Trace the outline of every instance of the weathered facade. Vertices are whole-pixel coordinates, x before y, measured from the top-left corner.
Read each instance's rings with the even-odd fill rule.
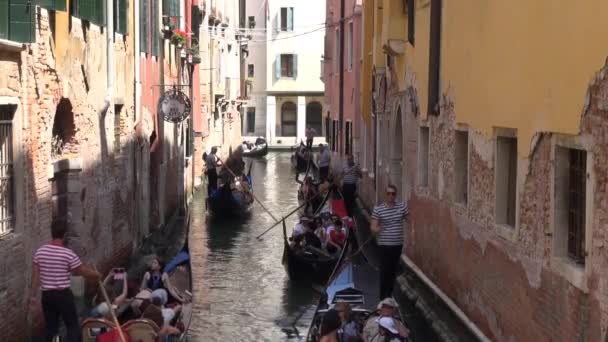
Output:
[[[398,1],[364,1],[361,93],[362,119],[362,157],[367,170],[361,197],[371,206],[388,183],[396,184],[412,209],[406,232],[405,263],[417,266],[492,341],[603,341],[608,323],[607,279],[602,271],[607,265],[605,211],[606,164],[605,160],[608,76],[605,45],[591,43],[607,35],[599,14],[607,10],[605,2],[594,1],[573,9],[551,7],[551,2],[492,2],[482,5],[474,1],[449,2],[434,0]],[[571,36],[569,48],[551,43]],[[542,10],[542,21],[526,17]],[[588,39],[575,39],[584,33]]]
[[[332,0],[326,3],[326,22],[327,28],[325,38],[325,49],[323,63],[323,81],[325,85],[325,97],[324,102],[327,133],[327,139],[333,152],[344,154],[355,154],[353,142],[359,138],[357,123],[360,116],[360,100],[358,94],[361,68],[361,1],[351,0],[346,1]],[[343,15],[345,19],[342,25],[340,19]]]
[[[124,94],[133,94],[133,47],[123,34],[114,33],[112,82],[106,77],[107,55],[105,49],[108,31],[86,20],[84,13],[76,17],[62,11],[32,6],[31,37],[8,36],[0,42],[0,109],[2,117],[2,228],[0,232],[0,268],[4,274],[0,282],[0,328],[11,341],[25,341],[27,333],[45,324],[40,312],[27,313],[30,292],[31,262],[33,251],[50,238],[50,222],[56,218],[67,218],[70,228],[68,243],[86,263],[93,263],[105,271],[112,260],[121,260],[130,255],[138,229],[135,213],[135,154],[140,144],[133,134],[134,110],[133,97]],[[122,33],[133,29],[122,27]]]
[[[237,104],[239,71],[238,54],[231,70],[238,81],[232,83],[225,77],[219,83],[228,101],[231,120],[224,119],[228,110],[224,105],[219,128],[209,129],[208,118],[217,90],[204,80],[217,64],[210,61],[212,52],[209,8],[215,8],[219,2],[177,1],[137,0],[130,2],[113,1],[113,21],[106,21],[105,2],[100,0],[82,0],[72,3],[55,2],[39,6],[25,5],[18,0],[10,0],[10,12],[0,5],[0,136],[0,268],[3,275],[0,279],[0,326],[6,341],[23,341],[45,324],[41,312],[28,312],[33,252],[49,239],[52,219],[65,218],[69,223],[68,245],[88,264],[96,265],[103,273],[118,262],[124,262],[146,237],[164,225],[172,215],[186,208],[195,185],[200,184],[203,163],[201,154],[213,144],[226,146],[224,153],[240,142],[240,117]],[[180,124],[166,123],[158,112],[158,101],[164,90],[179,88],[191,99],[192,115]],[[182,45],[170,37],[180,28],[187,33]],[[226,3],[231,18],[238,18],[235,0]],[[73,286],[78,295],[82,286]],[[215,52],[227,47],[216,47]]]

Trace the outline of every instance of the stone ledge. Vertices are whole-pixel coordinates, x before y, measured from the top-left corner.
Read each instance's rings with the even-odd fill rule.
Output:
[[[21,51],[25,49],[25,44],[23,43],[11,41],[10,40],[0,39],[0,51],[20,52]]]

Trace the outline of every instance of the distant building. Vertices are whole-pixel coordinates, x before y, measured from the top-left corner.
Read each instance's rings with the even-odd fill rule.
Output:
[[[323,98],[324,86],[321,80],[321,61],[323,54],[323,38],[325,31],[325,1],[320,0],[302,1],[292,1],[255,0],[246,2],[247,19],[244,30],[247,51],[246,66],[247,79],[245,95],[248,101],[243,123],[243,135],[252,136],[264,136],[273,144],[293,145],[303,139],[306,127],[313,127],[317,132],[317,142],[324,141],[323,112]]]

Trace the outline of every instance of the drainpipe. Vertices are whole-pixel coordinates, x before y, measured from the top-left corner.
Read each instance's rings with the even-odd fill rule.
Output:
[[[339,71],[339,115],[338,136],[340,140],[339,148],[338,149],[338,153],[341,154],[344,152],[345,143],[343,134],[344,118],[344,113],[343,115],[344,107],[344,42],[345,33],[344,35],[345,7],[345,0],[341,0],[340,15],[340,42],[339,59],[340,57],[339,66],[340,70]]]
[[[134,66],[134,128],[141,123],[141,110],[140,105],[141,101],[140,62],[139,54],[140,46],[139,36],[140,34],[140,26],[138,18],[140,17],[139,8],[139,0],[132,1],[134,17],[133,15],[133,32]],[[133,163],[134,167],[133,172],[133,192],[135,196],[134,200],[136,229],[134,245],[133,251],[137,250],[142,239],[142,230],[140,218],[140,195],[137,180],[141,178],[138,174],[137,154],[139,154],[139,150],[137,148],[137,144],[134,144],[133,149]]]
[[[100,117],[103,117],[107,112],[112,102],[114,81],[114,50],[113,41],[114,33],[113,10],[113,1],[106,1],[106,58],[107,80],[107,86],[106,95],[102,109],[100,111]]]

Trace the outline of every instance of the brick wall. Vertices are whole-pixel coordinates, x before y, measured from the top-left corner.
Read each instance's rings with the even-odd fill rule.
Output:
[[[494,341],[599,341],[605,334],[608,321],[608,278],[605,271],[608,264],[608,255],[605,250],[607,239],[608,205],[606,201],[608,180],[608,66],[597,75],[589,89],[588,104],[582,114],[580,138],[589,143],[589,153],[593,156],[594,190],[593,215],[591,244],[586,261],[585,274],[587,289],[582,289],[557,271],[553,248],[552,211],[552,179],[554,135],[543,131],[533,143],[518,140],[518,144],[530,144],[530,156],[518,160],[517,229],[505,235],[495,224],[494,139],[469,130],[470,149],[468,205],[454,204],[454,145],[455,114],[451,94],[444,94],[441,115],[428,118],[431,135],[429,173],[429,186],[424,188],[416,185],[409,202],[411,209],[411,223],[407,229],[406,254]],[[415,164],[408,166],[404,179],[410,185],[414,186],[417,174]]]
[[[132,132],[133,112],[132,97],[123,95],[133,93],[131,72],[126,68],[132,58],[127,52],[129,46],[122,40],[116,40],[116,95],[124,100],[123,109],[117,121],[111,106],[103,121],[99,119],[98,113],[105,95],[105,50],[98,47],[105,46],[105,37],[95,25],[85,30],[77,21],[73,21],[67,50],[64,57],[66,64],[58,65],[54,56],[62,51],[55,51],[47,12],[42,9],[36,30],[36,43],[27,46],[25,51],[10,52],[0,45],[0,103],[5,95],[19,100],[17,116],[19,130],[14,136],[20,147],[15,153],[16,191],[22,200],[17,206],[17,222],[14,232],[0,238],[0,311],[0,330],[7,341],[24,341],[27,333],[26,318],[31,272],[31,257],[35,249],[50,239],[50,225],[53,214],[50,168],[57,159],[65,158],[81,161],[82,170],[77,173],[77,192],[69,199],[67,208],[71,220],[70,245],[86,263],[99,265],[100,270],[106,270],[113,264],[129,257],[137,228],[134,213],[134,161]],[[68,99],[73,107],[73,116],[76,129],[71,147],[53,158],[51,154],[52,129],[57,105],[62,98]],[[39,311],[32,316],[34,326],[41,327],[44,323]],[[117,136],[120,144],[114,143]]]

